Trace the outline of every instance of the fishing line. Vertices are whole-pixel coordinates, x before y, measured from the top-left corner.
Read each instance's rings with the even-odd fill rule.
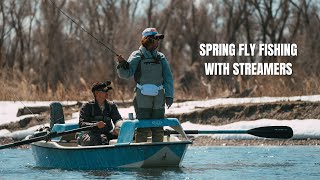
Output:
[[[12,91],[8,93],[11,95],[16,99],[18,100],[16,101],[19,101],[24,107],[25,108],[34,116],[34,119],[35,117],[38,122],[38,125],[40,125],[41,120],[26,106],[23,102],[18,99],[20,98],[16,98],[18,97],[14,94],[14,91],[13,93]],[[3,83],[2,85],[4,87],[5,87]],[[21,120],[20,118],[19,122]]]
[[[42,120],[39,119],[37,115],[36,117],[36,114],[33,113],[30,108],[29,108],[20,100],[18,99],[21,99],[17,97],[13,92],[9,92],[10,96],[11,94],[16,100],[17,98],[17,101],[21,103],[25,109],[27,109],[33,116],[37,121],[37,124],[40,125],[41,125]],[[57,121],[63,118],[65,117],[61,117],[57,119]],[[44,123],[43,125],[42,123],[42,127],[45,127]],[[22,119],[19,119],[20,122]],[[4,87],[3,83],[2,86]]]
[[[81,25],[78,23],[72,18],[63,11],[58,7],[57,6],[52,0],[50,0],[54,7],[57,9],[64,15],[68,18],[75,24],[79,27],[85,32],[93,38],[99,43],[109,50],[117,56],[119,56],[115,51],[110,48],[101,41],[94,36],[89,32]]]
[[[37,119],[40,124],[41,120],[28,108],[23,102],[19,100],[20,103],[23,104],[24,107]],[[14,96],[16,97],[15,94]]]

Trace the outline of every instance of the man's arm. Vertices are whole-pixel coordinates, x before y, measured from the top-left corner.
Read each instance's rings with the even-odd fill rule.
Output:
[[[91,110],[91,105],[88,103],[87,103],[83,105],[80,111],[79,120],[79,125],[80,127],[91,126],[96,126],[96,121],[93,120],[93,117],[90,116]]]
[[[123,122],[122,118],[120,114],[116,105],[116,104],[113,103],[109,106],[111,106],[111,112],[110,114],[113,122],[115,126],[115,128],[113,132],[113,135],[118,135],[122,124]]]
[[[128,79],[133,76],[136,70],[140,60],[141,59],[139,51],[134,51],[130,56],[127,63],[128,63],[128,68],[121,66],[118,65],[117,70],[118,76],[121,78]],[[124,59],[123,61],[125,61]]]
[[[122,117],[119,112],[116,104],[115,103],[111,103],[110,106],[111,109],[110,114],[112,120],[114,124],[116,124],[118,120],[122,120]]]
[[[165,90],[165,102],[168,108],[170,108],[173,103],[174,89],[172,72],[171,71],[170,66],[167,60],[163,54],[161,53],[160,52],[160,56],[162,60],[163,72],[163,77],[164,81],[163,85]]]
[[[173,80],[173,76],[171,71],[170,66],[165,56],[161,53],[160,55],[162,60],[161,62],[163,67],[163,74],[164,84],[163,84],[165,91],[165,97],[168,97],[173,98],[174,96],[174,90],[173,85],[174,81]]]

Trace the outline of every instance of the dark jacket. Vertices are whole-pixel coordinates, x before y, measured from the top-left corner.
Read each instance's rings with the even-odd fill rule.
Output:
[[[110,101],[105,101],[105,108],[103,112],[101,110],[98,104],[95,100],[93,100],[83,105],[80,111],[79,124],[80,127],[91,126],[95,126],[97,122],[102,121],[106,123],[106,125],[103,129],[93,130],[95,132],[105,134],[109,133],[109,132],[112,128],[111,120],[115,125],[118,120],[122,119],[122,118],[115,103],[114,103]]]

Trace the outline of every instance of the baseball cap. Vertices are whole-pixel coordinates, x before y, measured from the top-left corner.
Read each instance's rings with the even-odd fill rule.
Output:
[[[156,28],[146,28],[142,33],[142,37],[149,37],[151,36],[156,37],[160,39],[163,39],[164,38],[164,34],[159,34]]]
[[[106,81],[108,82],[97,82],[92,85],[92,87],[91,91],[93,92],[98,91],[107,92],[112,89],[111,85],[110,87],[111,81]]]

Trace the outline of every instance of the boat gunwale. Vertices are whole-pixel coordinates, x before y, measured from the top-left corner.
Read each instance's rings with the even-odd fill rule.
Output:
[[[47,144],[48,142],[44,143],[46,141],[39,141],[35,143],[33,143],[30,145],[45,148],[53,149],[66,150],[86,150],[99,149],[123,147],[138,146],[152,146],[167,145],[184,144],[189,145],[187,144],[192,144],[193,142],[189,140],[185,140],[187,141],[166,142],[161,142],[149,143],[143,142],[145,143],[138,143],[122,144],[106,145],[88,146],[75,146],[77,147],[63,146],[58,143],[60,142],[54,142],[52,141],[48,143],[51,143],[53,145],[51,146],[41,145],[37,144],[40,143]]]

